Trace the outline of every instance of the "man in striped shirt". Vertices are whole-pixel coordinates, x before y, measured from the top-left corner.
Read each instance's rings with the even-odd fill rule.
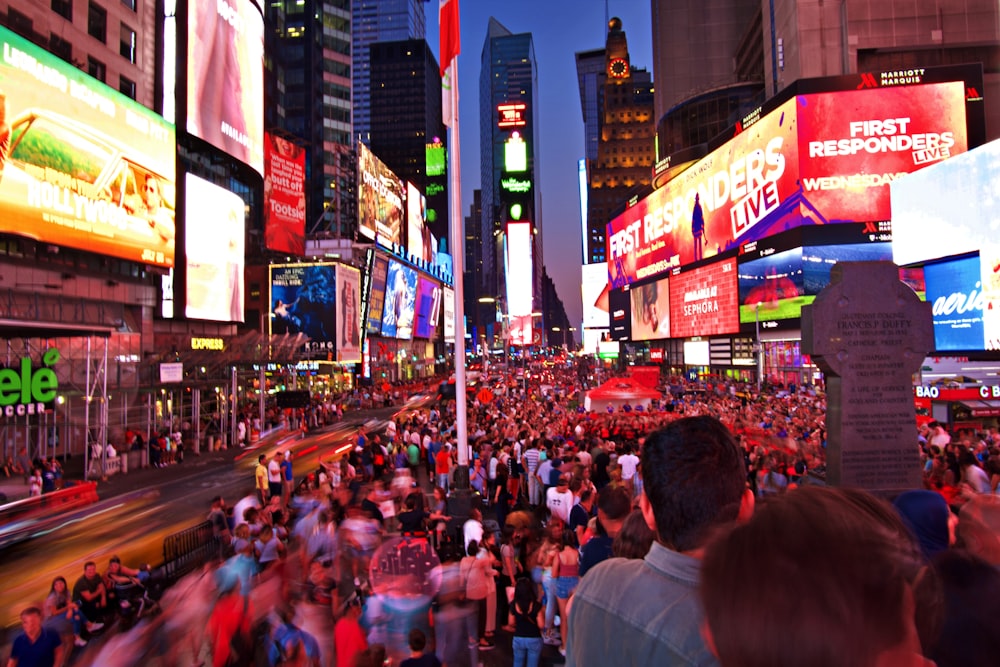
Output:
[[[540,439],[536,438],[529,444],[526,438],[526,448],[524,453],[522,462],[528,481],[528,497],[530,505],[535,506],[539,505],[541,501],[541,485],[537,475],[538,468],[540,460],[540,451],[539,449]]]

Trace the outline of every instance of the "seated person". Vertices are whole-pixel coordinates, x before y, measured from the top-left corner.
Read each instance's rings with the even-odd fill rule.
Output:
[[[84,573],[74,584],[72,597],[79,605],[84,617],[89,621],[87,627],[88,631],[95,631],[104,624],[100,623],[108,609],[108,598],[104,580],[98,573],[95,562],[87,562],[84,569]]]
[[[148,565],[139,570],[122,565],[120,558],[116,555],[111,557],[107,571],[104,576],[104,583],[108,598],[111,602],[112,609],[117,600],[137,586],[145,585],[149,578]]]

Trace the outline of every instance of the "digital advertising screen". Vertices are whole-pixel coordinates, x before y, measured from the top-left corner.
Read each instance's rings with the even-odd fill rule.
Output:
[[[739,331],[739,309],[736,258],[731,258],[709,265],[672,275],[669,280],[670,296],[670,325],[671,337],[680,338],[734,333]]]
[[[251,0],[212,0],[188,3],[187,102],[187,131],[264,174],[264,18]]]
[[[740,312],[740,323],[754,323],[759,318],[760,322],[793,319],[801,317],[801,306],[813,302],[814,297],[806,297],[801,247],[781,252],[777,252],[745,262],[741,261],[738,267],[738,281]]]
[[[657,281],[640,285],[632,285],[629,291],[630,302],[631,340],[648,340],[669,338],[671,334],[670,316],[671,318],[669,279],[664,278]]]
[[[684,364],[690,366],[708,366],[710,363],[710,346],[709,341],[684,341],[683,346]]]
[[[608,287],[606,261],[601,263],[587,264],[581,266],[581,287],[583,306],[583,327],[608,329],[609,323]]]
[[[899,266],[972,252],[997,245],[1000,238],[1000,140],[995,140],[966,153],[908,175],[891,183],[893,238],[893,259]]]
[[[186,219],[185,230],[186,276],[186,299],[185,314],[187,318],[229,322],[244,322],[245,213],[246,207],[244,200],[233,192],[191,174],[186,174],[184,183]]]
[[[981,350],[985,348],[985,332],[983,319],[985,298],[982,291],[980,257],[973,256],[949,261],[927,264],[924,268],[926,291],[926,300],[932,304],[932,313],[936,351],[964,351]]]
[[[433,338],[441,313],[442,291],[440,283],[420,274],[418,282],[416,313],[416,323],[414,329],[414,337],[421,338]]]
[[[370,240],[379,237],[392,244],[402,245],[402,228],[404,217],[404,184],[364,143],[358,143],[358,199],[359,231]]]
[[[0,26],[0,127],[8,131],[0,158],[0,233],[22,236],[44,243],[72,248],[144,264],[168,268],[174,266],[176,235],[176,149],[175,128],[160,116],[7,29]]]
[[[418,188],[411,183],[407,181],[407,195],[406,199],[407,215],[407,252],[416,258],[430,263],[435,259],[436,251],[430,229],[426,224],[426,199],[420,192]]]
[[[416,270],[397,261],[389,259],[386,277],[385,299],[382,320],[382,336],[400,339],[412,339],[414,325],[418,275]]]
[[[967,151],[964,83],[955,82],[802,95],[788,100],[607,224],[609,279],[615,288],[718,254],[749,241],[757,240],[803,225],[886,221],[892,219],[889,184],[907,174]]]
[[[301,257],[305,252],[306,203],[305,198],[305,148],[281,137],[265,132],[264,201],[264,228],[266,249]]]
[[[455,292],[453,288],[446,286],[443,288],[444,296],[443,306],[444,316],[443,320],[444,338],[446,343],[455,343],[455,337],[456,322],[455,313]]]
[[[301,264],[270,265],[270,335],[301,334],[308,336],[315,349],[334,350],[337,342],[337,263],[299,263]]]
[[[610,338],[615,341],[627,340],[631,340],[631,302],[629,292],[619,289],[609,291],[610,323]]]
[[[386,278],[388,267],[388,259],[383,255],[376,253],[373,261],[370,293],[368,303],[368,313],[366,327],[367,333],[373,335],[381,335],[382,327],[382,319],[385,297]]]
[[[803,269],[803,277],[806,294],[813,297],[817,296],[830,282],[830,271],[835,264],[842,261],[892,261],[892,242],[887,242],[831,245],[803,247],[802,251]]]
[[[533,287],[532,226],[531,222],[512,222],[507,224],[507,232],[505,240],[505,267],[508,313],[513,316],[531,315],[533,308]]]
[[[355,268],[342,264],[337,264],[335,269],[339,303],[337,322],[337,329],[339,336],[337,341],[336,360],[343,363],[360,363],[362,358],[361,351],[361,330],[362,322],[360,290],[360,271]]]
[[[534,318],[530,314],[528,315],[511,317],[508,331],[509,339],[510,346],[531,346],[533,339],[533,335],[532,322]]]

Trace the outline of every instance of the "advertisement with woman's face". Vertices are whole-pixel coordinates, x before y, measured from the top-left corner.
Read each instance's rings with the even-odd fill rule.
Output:
[[[187,131],[251,166],[258,174],[264,172],[264,88],[263,84],[264,22],[261,14],[250,0],[201,0],[189,3],[187,70]]]
[[[244,295],[245,203],[237,194],[188,173],[185,178],[187,222],[185,243],[187,266],[187,302],[185,314],[188,318],[230,322],[244,322]]]
[[[410,339],[413,333],[415,314],[417,283],[417,271],[394,260],[390,260],[388,265],[382,323],[382,336],[403,339]]]

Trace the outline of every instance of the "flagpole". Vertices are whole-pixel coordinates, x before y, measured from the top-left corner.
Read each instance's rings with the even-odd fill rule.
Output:
[[[469,461],[467,426],[467,403],[464,298],[464,245],[465,239],[462,229],[459,119],[457,57],[450,62],[449,95],[452,121],[450,143],[448,147],[449,165],[449,223],[454,272],[455,317],[456,321],[454,357],[456,381],[456,442],[458,449],[458,465],[468,467]],[[468,487],[467,474],[459,479],[465,479]]]

